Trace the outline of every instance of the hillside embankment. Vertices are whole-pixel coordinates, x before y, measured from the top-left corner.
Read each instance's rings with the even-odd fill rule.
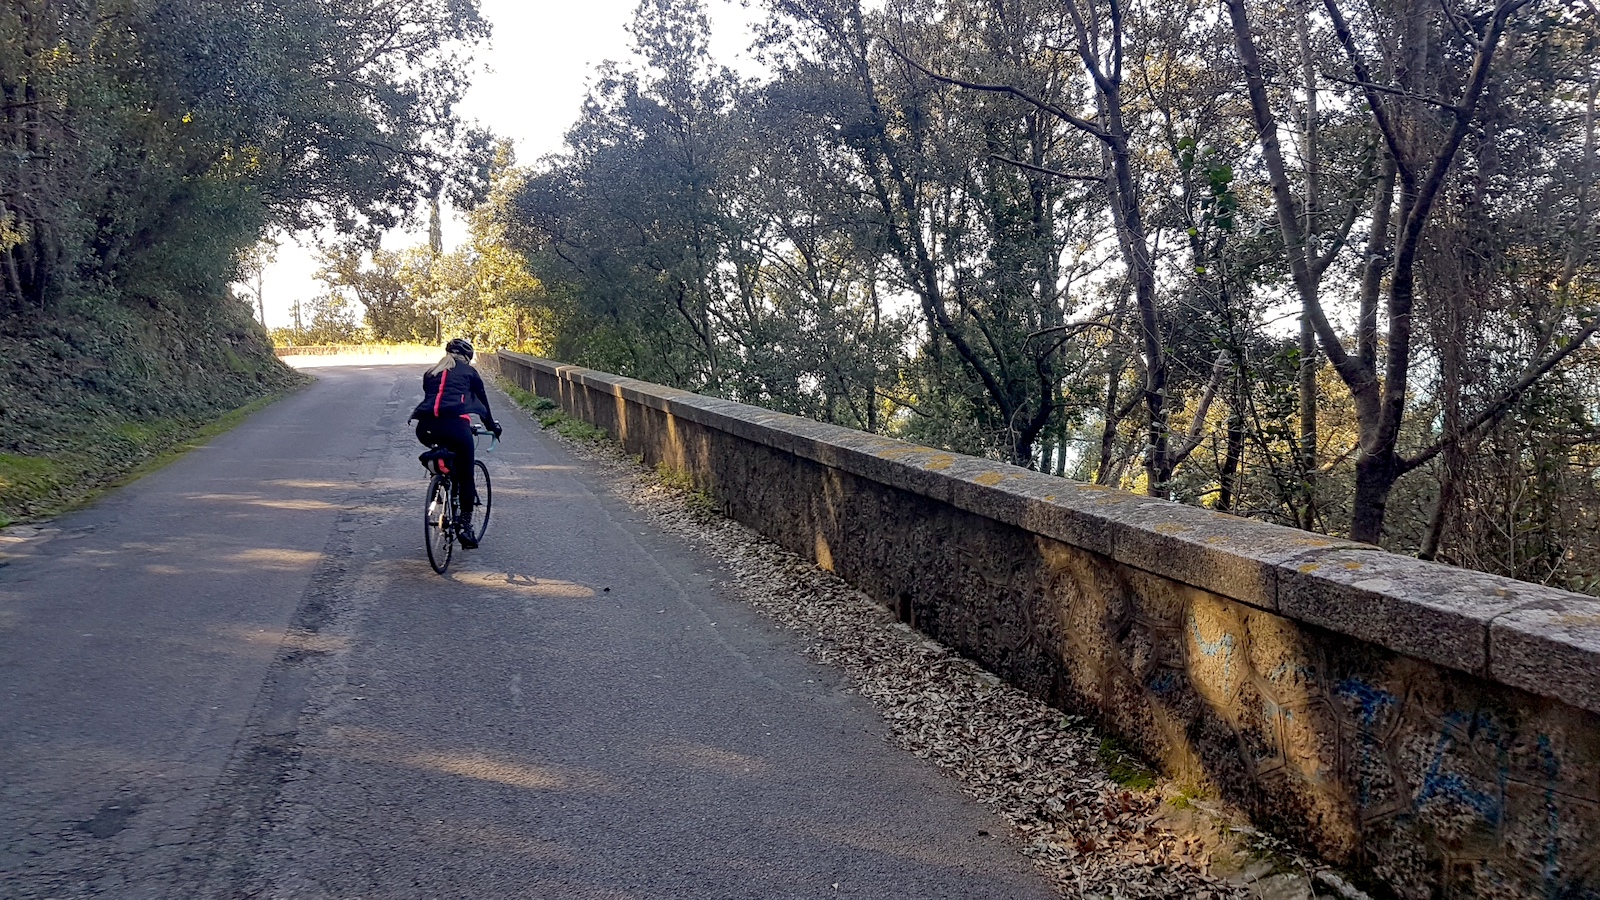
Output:
[[[45,310],[13,310],[0,315],[0,526],[45,518],[87,501],[101,491],[228,426],[257,405],[305,383],[306,378],[276,359],[265,333],[242,302],[212,298],[194,301],[192,310],[181,303],[120,303],[90,298],[68,298]]]

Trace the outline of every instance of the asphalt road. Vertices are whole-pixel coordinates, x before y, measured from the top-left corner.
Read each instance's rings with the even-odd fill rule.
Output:
[[[832,674],[801,657],[798,643],[719,591],[712,562],[646,528],[504,397],[495,397],[507,434],[489,460],[495,488],[491,528],[482,549],[458,554],[447,578],[430,571],[421,546],[422,473],[406,418],[420,391],[419,367],[370,366],[311,369],[320,381],[169,466],[7,550],[0,572],[0,897],[1041,898],[1055,896],[990,816],[915,757],[888,747],[879,717]]]

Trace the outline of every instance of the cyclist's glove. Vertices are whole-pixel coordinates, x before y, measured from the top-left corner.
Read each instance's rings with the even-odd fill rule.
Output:
[[[489,425],[489,427],[497,440],[500,438],[503,432],[503,427],[499,422],[494,422]]]

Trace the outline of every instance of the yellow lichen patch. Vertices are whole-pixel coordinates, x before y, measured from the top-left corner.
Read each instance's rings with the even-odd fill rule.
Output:
[[[980,473],[974,480],[978,483],[985,486],[994,486],[999,484],[1004,480],[1004,476],[997,472],[991,472]]]
[[[948,469],[954,464],[955,456],[948,454],[936,454],[928,459],[924,464],[925,468],[936,471]]]
[[[1555,619],[1556,623],[1563,626],[1588,627],[1600,626],[1600,615],[1592,614],[1562,614]]]
[[[1157,533],[1165,535],[1170,535],[1182,533],[1190,530],[1189,526],[1184,525],[1177,523],[1160,523],[1153,528]]]
[[[1308,574],[1316,571],[1320,569],[1322,565],[1315,563],[1309,563],[1299,567],[1298,571],[1303,574]]]
[[[826,571],[834,571],[831,549],[825,537],[820,532],[816,535],[814,548],[817,565]]]
[[[1363,567],[1362,563],[1355,561],[1348,561],[1344,564],[1344,568],[1351,571],[1355,571],[1359,570]]]

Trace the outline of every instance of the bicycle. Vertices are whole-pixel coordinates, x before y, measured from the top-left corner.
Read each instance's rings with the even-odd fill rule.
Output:
[[[431,567],[438,574],[444,574],[450,563],[454,548],[463,531],[459,500],[449,466],[455,454],[435,444],[418,457],[431,476],[425,502],[425,547]],[[478,501],[475,505],[477,524],[468,534],[474,541],[481,543],[487,531],[492,505],[492,487],[487,467],[480,457],[475,460],[473,468],[473,489]],[[472,427],[474,437],[493,433],[475,422]],[[492,437],[489,445],[482,453],[492,452],[498,442],[498,437]]]

